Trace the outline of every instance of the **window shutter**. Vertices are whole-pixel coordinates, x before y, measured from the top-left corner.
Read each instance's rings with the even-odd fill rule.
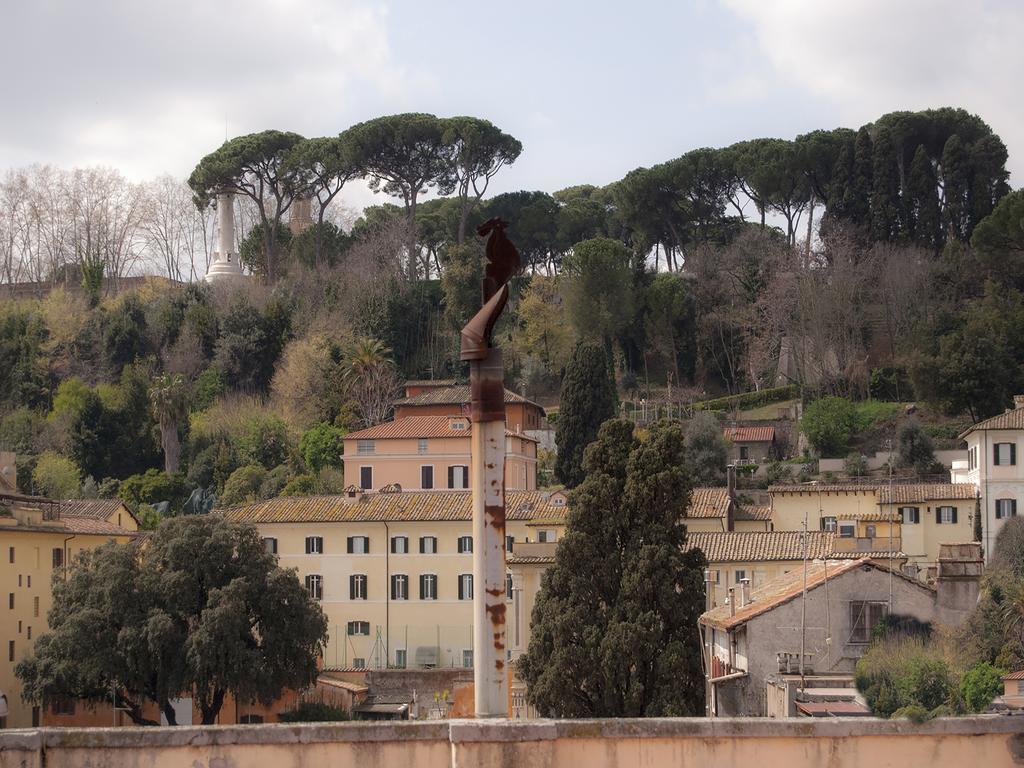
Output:
[[[951,524],[957,524],[958,520],[958,509],[955,507],[951,507]]]
[[[943,523],[942,516],[942,507],[935,507],[935,522],[937,525]]]
[[[350,599],[355,599],[356,595],[356,579],[355,575],[350,575]]]
[[[469,488],[468,481],[468,466],[462,466],[462,488],[465,489]]]
[[[363,554],[370,554],[370,539],[367,535],[367,537],[363,537]]]
[[[994,443],[993,446],[993,465],[999,465],[999,443]]]
[[[308,537],[306,537],[305,542],[305,553],[310,555],[311,551],[311,539]]]
[[[393,574],[391,577],[390,592],[390,600],[396,600],[396,578]]]
[[[422,601],[425,596],[425,579],[424,575],[419,575],[419,597]]]
[[[450,489],[454,488],[454,467],[450,465],[447,469],[447,487]]]
[[[352,554],[354,550],[353,539],[355,537],[347,537],[347,553]],[[308,547],[307,550],[308,552]]]
[[[1010,465],[1016,465],[1016,443],[1010,443]]]
[[[458,599],[461,600],[465,599],[464,592],[464,581],[461,574],[458,577]]]
[[[425,554],[425,537],[420,536],[419,541],[419,554]]]
[[[390,552],[394,555],[397,551],[397,538],[392,536],[390,543]]]

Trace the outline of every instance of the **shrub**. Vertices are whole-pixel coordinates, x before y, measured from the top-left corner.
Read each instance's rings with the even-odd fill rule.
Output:
[[[136,510],[143,504],[154,505],[163,501],[169,501],[172,509],[178,510],[189,495],[189,489],[181,473],[169,474],[151,467],[145,473],[130,476],[120,483],[117,493],[118,497],[132,510]]]
[[[341,467],[344,448],[344,439],[345,431],[329,424],[321,422],[303,434],[299,444],[299,449],[306,467],[313,473],[317,473],[326,466]]]
[[[960,692],[968,711],[978,713],[986,711],[995,697],[999,695],[1003,688],[1001,677],[1006,674],[1004,670],[998,668],[985,661],[967,670],[961,678],[960,687]]]
[[[328,704],[322,701],[302,701],[292,710],[283,711],[278,713],[279,720],[286,723],[303,722],[326,722],[351,720],[350,715],[342,708]]]
[[[282,494],[282,490],[294,479],[294,472],[286,465],[282,464],[268,471],[260,486],[259,493],[259,497],[263,499],[274,497]]]
[[[203,371],[196,379],[193,387],[191,409],[196,412],[205,410],[211,406],[215,400],[226,392],[226,384],[223,374],[218,368],[210,367]]]
[[[916,421],[909,421],[900,429],[898,437],[898,449],[897,458],[899,466],[912,468],[919,474],[926,474],[931,471],[936,463],[932,441],[929,436]]]
[[[292,478],[283,488],[278,495],[283,496],[306,496],[315,494],[317,491],[317,480],[315,476],[311,474],[301,474]]]
[[[737,409],[747,410],[795,398],[799,396],[797,385],[787,385],[781,387],[771,388],[697,402],[692,404],[693,410],[728,411]]]
[[[844,467],[846,474],[850,477],[862,477],[868,475],[868,467],[867,458],[858,452],[855,451],[848,454],[844,462]]]
[[[900,708],[894,711],[891,716],[892,719],[906,719],[918,724],[925,722],[933,717],[929,710],[918,704],[912,704]]]
[[[878,636],[856,665],[855,678],[857,688],[874,714],[881,717],[889,717],[907,707],[918,706],[927,713],[942,705],[958,705],[958,692],[953,684],[952,674],[947,664],[922,634]]]
[[[284,422],[277,417],[260,415],[252,418],[246,426],[246,430],[237,443],[237,453],[243,464],[258,464],[269,470],[288,461],[291,445],[287,428]]]
[[[913,389],[906,369],[902,367],[893,367],[887,366],[872,369],[870,374],[868,388],[870,397],[877,400],[904,402],[913,399]]]
[[[848,450],[850,442],[857,431],[859,422],[856,408],[848,399],[830,396],[821,398],[808,405],[801,421],[801,428],[818,452],[825,457],[834,457],[842,455]]]
[[[766,478],[769,485],[790,482],[792,479],[792,472],[790,467],[778,461],[771,461],[766,470]]]
[[[231,506],[256,501],[259,497],[261,486],[266,477],[266,471],[261,465],[251,464],[236,469],[225,482],[224,489],[219,501],[222,506]]]

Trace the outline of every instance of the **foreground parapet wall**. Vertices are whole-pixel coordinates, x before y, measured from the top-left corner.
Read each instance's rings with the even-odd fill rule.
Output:
[[[409,765],[418,768],[539,768],[580,765],[590,768],[639,768],[643,766],[753,765],[759,768],[853,768],[918,765],[983,765],[987,768],[1024,765],[1024,717],[984,716],[936,720],[917,726],[908,721],[866,720],[677,719],[557,721],[464,721],[95,729],[42,729],[0,731],[0,768],[172,767],[233,768],[237,766]]]

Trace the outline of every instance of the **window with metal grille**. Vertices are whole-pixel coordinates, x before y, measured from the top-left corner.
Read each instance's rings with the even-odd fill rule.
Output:
[[[395,574],[391,576],[391,600],[408,600],[408,576],[404,574]]]
[[[464,649],[462,656],[462,663],[464,668],[473,668],[473,649]]]
[[[371,439],[359,439],[357,442],[357,455],[373,455],[375,452],[375,441]]]
[[[395,667],[401,669],[407,668],[407,653],[406,649],[395,649]]]
[[[844,538],[855,537],[856,527],[854,523],[839,523],[838,527],[839,535],[840,537]]]
[[[837,519],[833,516],[821,517],[821,530],[828,532],[835,532],[837,528]]]
[[[350,577],[350,600],[368,600],[368,579],[366,574],[352,574]]]
[[[884,619],[888,612],[888,606],[886,602],[876,601],[851,601],[849,605],[850,609],[850,643],[869,643],[871,635],[876,626]]]
[[[424,438],[419,438],[417,445],[417,450],[420,455],[428,453],[428,439]]]
[[[437,578],[436,574],[423,574],[419,576],[420,588],[420,600],[437,600]]]

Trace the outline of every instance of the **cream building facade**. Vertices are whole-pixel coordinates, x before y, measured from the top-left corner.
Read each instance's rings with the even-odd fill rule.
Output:
[[[346,486],[372,492],[396,484],[403,490],[468,490],[472,464],[470,436],[473,424],[467,416],[406,416],[346,435],[344,441],[344,469]],[[535,490],[537,479],[537,441],[524,433],[506,430],[505,486],[507,490]]]
[[[284,568],[294,568],[312,596],[320,601],[329,623],[329,641],[324,654],[324,666],[330,668],[472,667],[473,551],[471,497],[470,491],[404,491],[396,493],[372,493],[342,496],[278,498],[225,511],[227,518],[255,525]],[[564,495],[510,490],[506,495],[506,552],[541,538],[556,542],[566,511]],[[512,602],[512,579],[507,582],[508,603]]]
[[[78,554],[111,540],[125,542],[135,535],[139,524],[119,500],[85,500],[61,502],[4,492],[0,496],[0,622],[0,693],[6,696],[9,712],[0,727],[22,728],[40,724],[40,711],[21,700],[21,686],[14,674],[16,664],[30,654],[36,640],[48,629],[47,616],[52,604],[51,582],[55,574],[59,575]]]

